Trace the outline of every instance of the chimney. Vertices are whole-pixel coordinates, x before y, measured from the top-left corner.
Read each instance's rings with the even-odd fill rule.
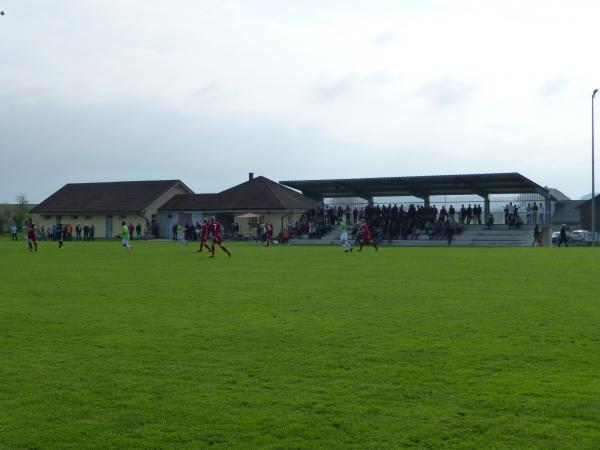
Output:
[[[249,172],[249,181],[252,181],[254,178],[254,174],[253,172]]]

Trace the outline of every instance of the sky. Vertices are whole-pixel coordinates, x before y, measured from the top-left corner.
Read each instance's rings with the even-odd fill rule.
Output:
[[[167,2],[151,0],[0,0],[0,92],[0,202],[13,202],[20,191],[34,204],[70,182],[180,179],[197,193],[217,192],[247,180],[249,171],[275,180],[518,172],[541,185],[557,188],[575,200],[591,191],[591,93],[600,86],[600,3],[596,0],[484,0],[297,0],[171,0]]]

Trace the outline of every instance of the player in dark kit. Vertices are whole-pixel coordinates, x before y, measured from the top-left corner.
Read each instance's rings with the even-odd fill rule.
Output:
[[[206,247],[209,252],[211,252],[211,248],[207,243],[209,230],[209,226],[208,219],[204,218],[200,230],[199,236],[200,246],[198,252],[202,252],[203,251],[203,247]]]
[[[59,245],[59,249],[64,248],[64,243],[63,239],[64,229],[63,224],[60,222],[56,224],[56,241],[57,239]]]
[[[374,240],[373,240],[371,232],[367,224],[363,218],[360,222],[360,242],[359,253],[362,249],[363,245],[372,245],[377,252],[378,248]]]
[[[28,240],[28,247],[30,252],[34,252],[33,251],[37,252],[38,248],[36,240],[36,235],[37,231],[34,223],[30,222],[28,228],[28,232],[27,236]]]
[[[227,249],[222,243],[222,235],[223,229],[221,223],[216,220],[214,216],[210,218],[209,229],[212,236],[211,257],[215,257],[215,244],[219,246],[223,251],[227,253],[230,258],[231,254]]]

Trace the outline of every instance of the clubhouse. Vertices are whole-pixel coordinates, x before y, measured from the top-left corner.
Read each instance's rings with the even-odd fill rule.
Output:
[[[272,223],[276,234],[284,228],[295,223],[307,209],[319,208],[319,202],[262,176],[255,177],[250,172],[248,181],[218,193],[210,194],[196,194],[180,180],[136,181],[93,183],[71,183],[64,186],[31,210],[31,217],[38,226],[50,227],[57,222],[70,223],[74,228],[76,224],[94,226],[96,238],[111,238],[119,234],[121,221],[157,230],[159,237],[168,238],[172,236],[172,226],[178,224],[195,224],[204,218],[215,215],[227,228],[237,222],[240,234],[247,235],[253,233],[257,223]]]

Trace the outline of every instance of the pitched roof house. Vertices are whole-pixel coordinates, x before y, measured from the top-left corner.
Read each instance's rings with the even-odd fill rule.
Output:
[[[304,196],[296,191],[261,176],[255,178],[251,175],[250,180],[216,194],[182,194],[174,197],[158,209],[162,211],[193,211],[216,212],[249,212],[272,211],[303,211],[307,209],[319,207],[319,202]]]
[[[50,226],[60,220],[65,223],[94,225],[96,236],[105,237],[112,237],[117,232],[120,222],[124,220],[128,223],[151,223],[156,217],[158,208],[174,196],[180,194],[189,194],[193,192],[180,180],[159,180],[153,181],[101,182],[97,183],[69,183],[64,186],[31,210],[39,227],[43,225]]]
[[[249,233],[257,222],[268,222],[273,223],[275,234],[285,226],[291,224],[308,209],[319,207],[319,202],[305,196],[294,190],[261,176],[255,177],[250,173],[248,181],[215,194],[184,194],[175,196],[158,209],[162,216],[167,215],[167,220],[164,225],[171,228],[174,223],[190,222],[195,223],[207,216],[216,215],[223,221],[228,223],[239,222],[241,233]],[[249,220],[237,218],[246,213],[254,213],[257,217]]]

